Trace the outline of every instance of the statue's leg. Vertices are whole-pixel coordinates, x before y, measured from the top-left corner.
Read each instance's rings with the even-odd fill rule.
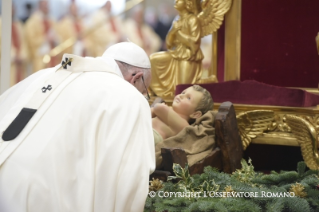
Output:
[[[179,61],[179,68],[177,74],[177,83],[175,84],[193,84],[197,82],[200,78],[202,73],[201,65],[202,66],[201,62],[189,61]]]

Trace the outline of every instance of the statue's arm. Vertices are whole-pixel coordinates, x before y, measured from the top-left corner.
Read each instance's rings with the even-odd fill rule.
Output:
[[[173,24],[172,28],[171,29],[168,33],[166,37],[166,45],[168,49],[170,49],[174,46],[174,42],[176,38],[176,33],[180,30],[180,26],[178,22],[176,20]]]
[[[171,49],[173,46],[174,39],[175,37],[174,33],[173,33],[170,31],[169,31],[166,37],[166,45],[168,49]]]
[[[152,111],[157,118],[158,118],[169,127],[170,127],[173,132],[177,134],[178,133],[187,126],[189,125],[187,121],[184,119],[171,108],[164,104],[156,104]]]
[[[187,46],[191,49],[193,53],[197,52],[200,47],[201,36],[200,23],[197,17],[195,15],[188,20],[188,26],[190,29],[190,34],[183,33],[181,30],[177,31],[177,39],[179,39],[181,43],[182,43],[186,46]]]

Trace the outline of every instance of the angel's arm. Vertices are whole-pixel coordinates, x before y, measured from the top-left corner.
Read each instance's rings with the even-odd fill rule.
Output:
[[[175,33],[174,33],[171,31],[169,31],[166,38],[166,45],[168,49],[171,49],[173,47],[173,43],[175,39]]]
[[[173,47],[176,36],[176,33],[180,30],[180,26],[177,21],[175,21],[172,26],[172,27],[168,33],[166,39],[166,44],[168,49],[172,48]]]
[[[180,29],[177,33],[178,38],[183,44],[187,46],[191,49],[193,53],[197,51],[200,47],[201,31],[200,27],[200,23],[197,17],[195,15],[188,20],[188,25],[190,29],[190,35],[183,33]]]

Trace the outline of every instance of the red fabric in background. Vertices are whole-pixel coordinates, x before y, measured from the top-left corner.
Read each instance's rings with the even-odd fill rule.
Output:
[[[243,82],[237,81],[229,81],[220,83],[206,84],[201,84],[201,86],[207,89],[211,94],[214,101],[220,103],[227,101],[237,104],[245,104],[266,105],[279,106],[302,107],[307,107],[319,105],[319,95],[313,94],[300,89],[293,89],[276,86],[258,82],[253,80],[248,80]],[[176,85],[176,94],[181,93],[185,89],[191,86],[191,84]]]
[[[308,87],[317,88],[319,80],[319,57],[316,47],[315,38],[319,30],[319,0],[242,0],[242,17],[241,40],[241,80],[247,80],[252,79],[269,84],[287,87]]]

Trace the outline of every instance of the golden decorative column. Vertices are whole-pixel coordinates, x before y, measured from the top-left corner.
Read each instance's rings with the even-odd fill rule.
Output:
[[[229,11],[225,16],[225,68],[224,79],[225,81],[236,80],[240,80],[240,68],[241,46],[241,0],[237,0],[233,2],[232,6]]]

